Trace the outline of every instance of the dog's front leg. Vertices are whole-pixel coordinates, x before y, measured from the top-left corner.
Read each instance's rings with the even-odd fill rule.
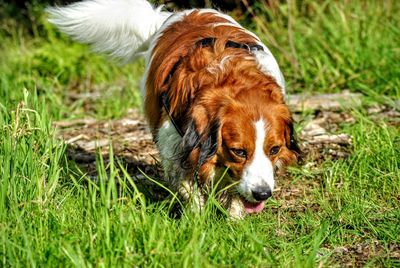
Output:
[[[180,196],[187,205],[188,203],[190,208],[194,213],[199,213],[203,211],[205,206],[206,200],[205,196],[204,195],[198,185],[197,185],[192,181],[191,180],[193,179],[186,179],[182,180],[178,189],[179,196]]]

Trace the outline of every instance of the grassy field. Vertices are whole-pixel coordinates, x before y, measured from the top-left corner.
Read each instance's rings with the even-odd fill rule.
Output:
[[[169,202],[150,203],[136,190],[125,167],[117,161],[104,162],[97,157],[98,183],[91,182],[67,156],[65,143],[55,137],[54,121],[90,117],[101,119],[115,119],[125,115],[129,108],[140,106],[138,86],[143,67],[142,62],[121,66],[91,53],[87,47],[72,42],[48,24],[42,6],[32,6],[27,12],[30,22],[21,23],[10,5],[0,3],[0,198],[0,267],[86,266],[115,267],[127,266],[188,267],[229,266],[249,267],[280,267],[380,266],[385,267],[400,266],[400,145],[399,124],[386,117],[372,118],[367,111],[371,105],[383,105],[399,109],[400,83],[400,1],[310,1],[284,2],[268,10],[264,5],[253,5],[253,19],[243,17],[237,18],[261,36],[275,54],[287,80],[289,93],[307,92],[311,94],[339,92],[345,89],[363,94],[363,106],[346,111],[356,120],[340,124],[338,131],[350,134],[353,140],[352,154],[345,159],[334,161],[329,159],[316,166],[305,165],[291,168],[288,175],[277,180],[281,190],[298,189],[299,195],[290,201],[276,197],[269,200],[263,213],[240,221],[232,221],[216,213],[212,204],[202,215],[194,215],[187,209],[179,220],[169,216]],[[75,97],[95,92],[103,97],[92,100]]]

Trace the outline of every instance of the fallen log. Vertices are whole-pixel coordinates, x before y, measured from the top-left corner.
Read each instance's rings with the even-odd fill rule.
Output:
[[[291,111],[296,112],[301,112],[305,110],[335,110],[335,111],[357,107],[362,105],[362,100],[361,102],[362,94],[356,93],[351,93],[348,91],[344,91],[340,93],[330,94],[313,95],[299,94],[289,95],[287,99]]]

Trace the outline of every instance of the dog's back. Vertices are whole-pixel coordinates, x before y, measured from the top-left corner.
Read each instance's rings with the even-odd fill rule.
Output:
[[[263,50],[264,46],[256,36],[242,27],[238,23],[228,16],[210,9],[196,9],[180,12],[170,17],[156,34],[148,51],[147,66],[143,81],[145,101],[145,111],[151,128],[157,130],[160,126],[161,112],[159,108],[160,95],[170,90],[166,87],[172,82],[169,78],[179,69],[188,69],[182,73],[179,83],[187,83],[188,85],[170,97],[170,109],[172,114],[181,114],[185,108],[178,105],[183,103],[190,103],[190,96],[197,87],[195,81],[202,81],[199,77],[189,77],[196,74],[201,75],[201,70],[210,70],[215,64],[223,69],[223,62],[227,62],[235,54],[242,54],[241,57],[246,58],[249,52],[245,49],[238,49],[233,47],[242,44],[251,44]],[[230,44],[232,51],[226,51]],[[203,73],[202,78],[208,75]]]

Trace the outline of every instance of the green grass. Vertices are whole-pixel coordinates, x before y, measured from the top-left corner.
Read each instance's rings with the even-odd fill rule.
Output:
[[[377,121],[367,116],[365,107],[352,109],[355,123],[342,123],[340,131],[353,136],[354,149],[346,160],[327,161],[314,168],[301,167],[291,168],[289,178],[278,180],[279,184],[305,191],[289,205],[284,199],[271,199],[263,213],[240,221],[232,221],[215,213],[212,204],[203,214],[197,215],[186,210],[179,220],[168,215],[168,203],[149,203],[135,188],[123,165],[117,161],[105,162],[99,157],[97,161],[99,183],[95,184],[86,178],[67,157],[65,145],[55,137],[52,122],[90,116],[98,118],[119,118],[129,109],[140,105],[138,86],[143,67],[142,62],[119,66],[91,53],[87,47],[74,43],[47,24],[40,6],[29,9],[34,22],[28,30],[11,16],[4,16],[0,29],[0,267],[49,266],[119,266],[202,267],[213,266],[290,267],[340,266],[344,264],[373,266],[400,266],[400,259],[393,254],[393,248],[400,248],[400,194],[399,159],[400,151],[399,126],[390,124],[383,118]],[[277,57],[286,76],[289,93],[306,92],[312,94],[348,90],[363,93],[365,103],[392,104],[400,98],[400,35],[399,2],[351,1],[302,1],[303,5],[281,4],[270,10],[261,5],[254,7],[255,19],[243,21],[263,38]],[[74,98],[71,94],[98,92],[103,98],[93,100]],[[363,260],[356,249],[367,245],[370,249],[369,255]],[[337,253],[342,247],[349,250],[343,256]],[[0,11],[7,15],[5,3]]]
[[[305,90],[313,92],[318,91],[334,92],[344,89],[360,92],[379,99],[384,95],[394,96],[400,99],[400,65],[394,63],[400,60],[399,44],[400,40],[400,22],[395,14],[400,13],[400,7],[396,1],[358,1],[351,3],[344,1],[288,1],[289,5],[281,5],[274,9],[269,8],[262,4],[258,7],[254,7],[253,13],[258,16],[253,27],[267,43],[278,52],[276,54],[283,70],[289,70],[284,74],[288,80],[290,89],[294,92],[301,92]]]

